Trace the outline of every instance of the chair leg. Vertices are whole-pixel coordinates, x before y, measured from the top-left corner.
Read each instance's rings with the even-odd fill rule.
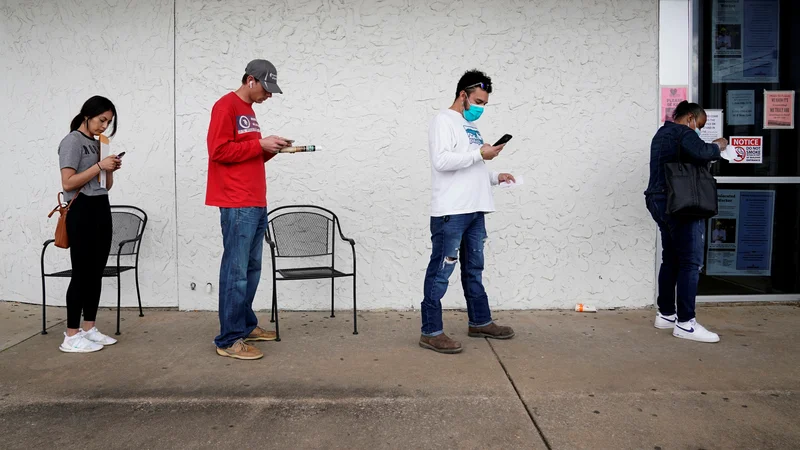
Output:
[[[281,341],[279,327],[279,322],[277,306],[277,297],[276,292],[273,288],[273,293],[272,312],[274,319],[276,335],[276,341],[279,342]]]
[[[42,308],[43,306],[42,315],[42,330],[41,335],[47,335],[46,316],[46,299],[45,278],[43,273],[42,275],[42,291],[43,297]]]
[[[135,268],[135,277],[137,294],[139,309],[139,317],[144,317],[143,312],[140,293],[138,274],[138,262]]]
[[[121,272],[117,271],[118,298],[117,313],[117,327],[115,335],[121,335],[120,329],[121,313],[121,286],[120,284],[121,280],[120,273]]]
[[[273,297],[272,301],[271,310],[270,323],[275,323],[275,319],[276,301],[276,293],[273,287]]]
[[[335,316],[334,307],[335,287],[335,278],[331,278],[331,316],[329,317],[334,318]]]
[[[357,305],[356,298],[357,300],[356,291],[356,276],[354,273],[353,278],[353,309],[354,331],[353,335],[358,335],[357,322]]]
[[[276,323],[276,315],[275,313],[277,301],[276,289],[277,289],[276,275],[274,269],[272,275],[273,280],[272,281],[272,285],[273,299],[271,309],[270,323]],[[273,262],[274,265],[274,259]]]

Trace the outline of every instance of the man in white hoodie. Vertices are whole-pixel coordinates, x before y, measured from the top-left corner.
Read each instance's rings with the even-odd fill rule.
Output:
[[[505,144],[494,147],[485,143],[474,122],[480,117],[492,91],[491,79],[480,71],[474,70],[465,73],[458,82],[455,99],[451,107],[440,111],[432,120],[429,130],[429,149],[432,168],[432,202],[430,228],[433,249],[424,284],[424,298],[421,305],[422,333],[419,343],[421,347],[443,353],[458,353],[462,351],[461,343],[450,338],[443,331],[441,300],[447,290],[448,282],[456,263],[460,261],[461,279],[466,299],[469,319],[468,336],[507,339],[515,335],[511,328],[495,324],[492,319],[487,295],[482,283],[482,274],[484,266],[485,214],[495,210],[491,187],[502,182],[516,182],[511,174],[490,172],[485,163],[499,155]]]

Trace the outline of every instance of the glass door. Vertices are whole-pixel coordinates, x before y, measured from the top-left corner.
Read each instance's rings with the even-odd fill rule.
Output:
[[[721,161],[712,165],[712,172],[719,182],[719,215],[708,221],[704,264],[699,283],[699,300],[722,301],[768,301],[800,299],[800,134],[795,122],[798,101],[795,93],[800,85],[800,4],[794,0],[694,0],[692,7],[695,52],[693,96],[717,121],[717,133],[730,141],[730,161]],[[714,127],[710,119],[705,131],[712,135]]]

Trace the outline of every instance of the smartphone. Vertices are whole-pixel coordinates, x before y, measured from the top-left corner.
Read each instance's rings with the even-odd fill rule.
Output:
[[[494,146],[498,146],[506,143],[512,139],[512,135],[508,134],[504,134],[494,145]]]
[[[115,156],[117,156],[117,158],[122,158],[125,154],[126,152],[124,151],[119,154]]]

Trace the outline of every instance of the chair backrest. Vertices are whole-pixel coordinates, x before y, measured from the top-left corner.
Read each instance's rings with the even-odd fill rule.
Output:
[[[138,254],[141,244],[141,236],[143,235],[147,221],[147,216],[145,212],[139,208],[133,206],[121,205],[111,205],[111,211],[113,232],[110,254],[115,256],[119,250],[121,255],[133,255]],[[120,252],[119,244],[124,241],[132,240],[137,238],[138,240],[124,244]]]
[[[292,258],[325,256],[332,255],[334,250],[333,243],[334,226],[337,219],[333,213],[323,208],[314,206],[295,205],[281,207],[269,212],[269,220],[267,234],[276,245],[276,257]]]

